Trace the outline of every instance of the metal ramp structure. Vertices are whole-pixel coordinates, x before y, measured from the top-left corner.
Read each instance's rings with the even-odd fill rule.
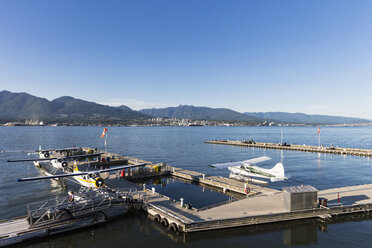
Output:
[[[87,188],[82,188],[76,193],[73,201],[67,197],[56,198],[44,201],[27,204],[27,216],[19,218],[15,220],[0,223],[0,247],[21,242],[25,240],[47,236],[80,228],[104,223],[110,218],[124,214],[131,208],[140,209],[147,200],[147,196],[142,192],[138,192],[137,189],[122,189],[118,190],[106,189],[94,190]]]

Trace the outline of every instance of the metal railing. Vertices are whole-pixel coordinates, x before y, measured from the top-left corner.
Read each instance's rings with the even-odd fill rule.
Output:
[[[33,226],[50,224],[54,222],[71,220],[108,208],[114,204],[122,204],[123,206],[133,201],[135,195],[138,195],[137,200],[139,201],[143,201],[144,197],[137,192],[137,189],[123,189],[114,191],[109,189],[92,190],[87,188],[83,188],[74,195],[73,201],[67,197],[57,198],[45,201],[46,202],[39,202],[28,204],[28,213],[29,227]]]

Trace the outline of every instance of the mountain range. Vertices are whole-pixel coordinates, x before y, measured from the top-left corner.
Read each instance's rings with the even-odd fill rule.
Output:
[[[204,120],[223,120],[253,122],[261,122],[265,120],[264,118],[251,116],[228,109],[222,108],[218,108],[198,107],[187,105],[181,105],[177,107],[171,107],[159,109],[146,109],[140,110],[140,112],[149,116],[158,117],[162,117],[183,119]]]
[[[303,124],[345,124],[372,123],[368,120],[359,118],[321,115],[309,115],[301,113],[271,112],[260,112],[240,113],[231,109],[221,108],[198,107],[187,105],[181,105],[177,107],[172,107],[156,109],[145,109],[136,111],[124,105],[117,107],[109,106],[74,98],[69,96],[64,96],[51,101],[25,93],[13,93],[5,90],[0,92],[0,123],[30,120],[38,121],[42,121],[47,124],[55,122],[69,124],[116,124],[123,125],[143,123],[154,117],[159,117],[198,120],[237,121],[254,124],[257,123],[267,122]]]
[[[99,104],[82,100],[67,96],[61,97],[49,102],[47,99],[33,96],[26,93],[14,93],[7,91],[0,91],[0,121],[3,123],[13,121],[24,121],[28,119],[44,121],[45,123],[58,122],[73,124],[82,123],[91,124],[127,122],[133,119],[148,119],[149,117],[137,111],[135,111],[126,106],[114,107]]]
[[[264,119],[269,119],[287,123],[292,123],[315,124],[324,124],[322,125],[331,124],[351,124],[366,123],[370,123],[371,121],[366,119],[347,117],[336,116],[322,115],[312,115],[301,113],[274,112],[245,112],[246,115]]]
[[[178,118],[212,120],[229,120],[250,122],[257,123],[266,121],[267,122],[272,122],[290,124],[320,124],[324,125],[329,124],[349,124],[370,123],[370,120],[358,118],[323,115],[311,115],[300,113],[274,112],[250,112],[240,113],[229,109],[221,108],[216,109],[205,107],[199,107],[184,105],[179,105],[181,106],[157,109],[156,108],[139,110],[142,113],[150,116],[157,117]]]

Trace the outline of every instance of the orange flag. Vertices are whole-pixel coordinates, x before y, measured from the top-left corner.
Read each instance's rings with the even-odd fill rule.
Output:
[[[318,127],[318,134],[320,134],[320,127]]]
[[[107,131],[107,128],[104,128],[104,129],[102,133],[101,137],[102,139]]]

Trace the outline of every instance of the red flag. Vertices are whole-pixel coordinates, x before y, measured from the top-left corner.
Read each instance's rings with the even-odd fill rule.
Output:
[[[318,127],[318,134],[320,134],[320,127]]]
[[[107,128],[104,128],[104,129],[102,133],[101,137],[102,139],[107,131]]]

